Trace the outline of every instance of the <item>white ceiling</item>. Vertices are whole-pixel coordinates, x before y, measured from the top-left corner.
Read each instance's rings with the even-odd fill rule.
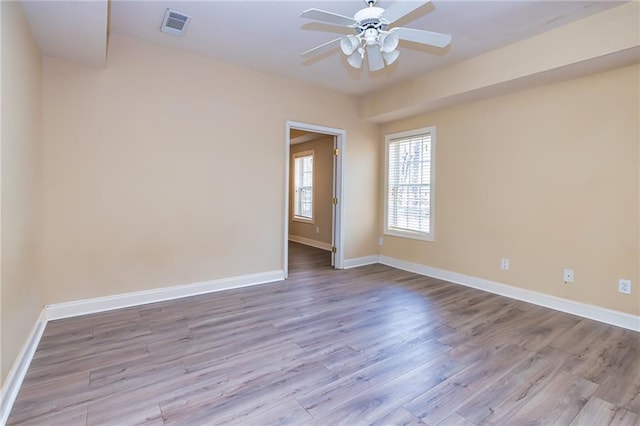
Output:
[[[92,1],[23,1],[22,5],[37,43],[43,52],[48,55],[78,61],[94,66],[105,66],[106,60],[108,9],[108,3],[104,0]]]
[[[400,43],[400,59],[391,66],[375,73],[351,68],[338,48],[305,62],[299,53],[350,32],[348,28],[316,23],[299,17],[302,11],[312,7],[350,16],[365,6],[362,0],[322,1],[318,0],[204,1],[140,1],[112,0],[109,27],[111,32],[141,39],[153,43],[212,57],[219,60],[294,79],[302,80],[345,93],[361,95],[418,75],[473,57],[623,3],[615,1],[468,1],[434,0],[399,21],[396,25],[453,34],[451,47],[440,51],[405,41]],[[95,21],[107,4],[106,0],[60,2],[51,0],[39,2],[24,1],[25,11],[44,54],[63,56],[96,65],[96,57],[104,56],[106,43],[85,41],[106,39],[105,26]],[[185,36],[178,37],[160,32],[160,26],[167,7],[193,16]],[[378,6],[387,7],[392,0],[380,0]]]

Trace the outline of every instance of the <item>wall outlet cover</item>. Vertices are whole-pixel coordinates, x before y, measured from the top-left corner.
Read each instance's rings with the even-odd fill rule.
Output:
[[[564,269],[563,274],[563,279],[564,283],[573,283],[574,281],[574,271],[571,269]]]
[[[501,269],[507,271],[505,270],[509,270],[510,266],[510,264],[509,259],[505,258],[502,258],[501,261]]]
[[[627,294],[631,294],[631,280],[621,279],[619,281],[619,285],[618,290],[620,293]]]

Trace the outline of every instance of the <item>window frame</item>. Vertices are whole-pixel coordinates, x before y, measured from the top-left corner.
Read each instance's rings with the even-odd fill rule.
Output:
[[[430,126],[411,130],[394,133],[385,135],[385,161],[384,166],[385,170],[384,191],[384,216],[383,231],[384,235],[413,239],[431,242],[435,241],[435,169],[436,147],[436,130],[435,126]],[[392,143],[404,140],[422,136],[427,134],[430,136],[430,146],[429,201],[429,232],[423,232],[415,230],[409,230],[394,228],[389,226],[389,189],[390,185],[389,166],[389,159],[390,147]]]
[[[292,153],[293,163],[293,196],[292,221],[313,224],[315,223],[315,192],[314,188],[315,184],[315,151],[314,149]],[[299,199],[297,183],[297,175],[296,160],[303,157],[307,157],[311,155],[313,167],[312,166],[311,188],[312,193],[311,200],[311,217],[309,218],[305,216],[300,216],[296,214],[298,201]]]

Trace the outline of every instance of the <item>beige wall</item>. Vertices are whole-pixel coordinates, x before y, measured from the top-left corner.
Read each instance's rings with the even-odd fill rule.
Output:
[[[432,125],[437,127],[436,205],[435,242],[431,243],[386,236],[381,254],[434,267],[483,278],[543,293],[636,315],[640,314],[639,236],[639,139],[638,120],[640,116],[638,91],[640,67],[636,65],[398,121],[383,126],[383,134]],[[618,278],[632,279],[634,288],[632,296],[617,293]],[[562,284],[562,268],[575,269],[575,284]],[[510,271],[500,271],[501,257],[510,258]]]
[[[631,1],[621,5],[554,29],[441,69],[409,79],[385,89],[365,95],[361,100],[361,116],[368,120],[386,122],[436,110],[455,104],[467,103],[512,92],[517,88],[534,87],[546,82],[565,80],[638,62],[640,44],[640,1]]]
[[[282,269],[284,245],[285,155],[285,122],[289,120],[345,129],[348,178],[345,193],[346,258],[376,254],[378,149],[377,128],[358,119],[356,100],[327,90],[114,35],[111,36],[107,69],[96,70],[51,57],[44,60],[44,271],[46,275],[46,303],[55,303]]]
[[[40,237],[41,183],[41,56],[28,28],[20,5],[16,2],[2,1],[0,5],[1,9],[2,70],[1,93],[2,110],[1,143],[2,238],[1,267],[1,355],[1,380],[3,384],[16,357],[26,341],[43,305],[43,290],[38,275],[38,261]]]
[[[332,244],[332,213],[333,183],[333,156],[334,136],[329,136],[307,142],[291,145],[290,169],[291,173],[290,190],[289,235],[295,236],[329,244]],[[314,150],[314,224],[293,220],[294,185],[293,172],[294,159],[292,154],[309,150]],[[320,232],[315,232],[318,227]]]

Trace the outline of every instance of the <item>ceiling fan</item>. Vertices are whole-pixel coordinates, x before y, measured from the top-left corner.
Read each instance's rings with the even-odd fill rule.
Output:
[[[420,1],[398,0],[386,9],[376,6],[378,0],[364,0],[366,7],[356,12],[353,18],[346,16],[313,8],[303,11],[302,17],[326,23],[344,26],[354,29],[355,35],[343,36],[306,51],[300,55],[307,58],[331,49],[338,44],[345,55],[349,64],[356,69],[361,68],[366,53],[369,71],[377,71],[383,69],[385,65],[390,65],[397,60],[399,53],[396,49],[400,40],[405,40],[441,48],[448,46],[452,40],[450,35],[428,31],[401,27],[388,28],[392,24],[430,1]]]

